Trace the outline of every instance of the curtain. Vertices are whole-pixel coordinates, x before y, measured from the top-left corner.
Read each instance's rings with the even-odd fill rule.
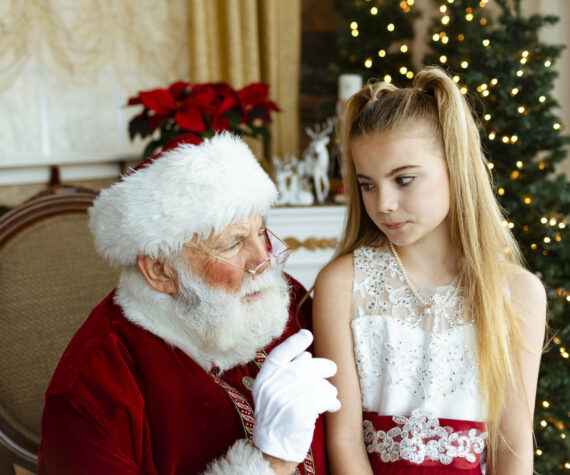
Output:
[[[263,82],[269,84],[269,98],[278,104],[282,112],[273,115],[271,154],[282,157],[286,153],[299,154],[299,95],[301,48],[301,0],[188,0],[190,82],[224,81],[237,88],[253,82]],[[255,153],[261,154],[261,144],[249,142]]]
[[[140,88],[162,85],[187,74],[187,35],[186,0],[0,0],[0,92],[9,89],[15,82],[30,59],[34,57],[54,75],[76,86],[92,86],[97,84],[107,65],[113,65],[124,88],[134,93]]]

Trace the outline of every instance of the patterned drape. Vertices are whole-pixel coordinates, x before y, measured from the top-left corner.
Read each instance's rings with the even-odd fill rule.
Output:
[[[255,81],[267,82],[270,86],[270,99],[276,102],[284,112],[275,115],[275,121],[272,128],[272,153],[282,156],[286,153],[299,153],[299,98],[301,34],[301,0],[188,0],[190,80],[197,82],[217,80],[227,82],[237,88]],[[260,154],[260,148],[255,146],[256,152]]]
[[[14,82],[32,57],[59,77],[75,85],[89,86],[97,83],[106,66],[113,65],[121,82],[127,90],[164,83],[175,77],[184,77],[187,73],[187,33],[186,0],[0,0],[0,91],[8,89]]]

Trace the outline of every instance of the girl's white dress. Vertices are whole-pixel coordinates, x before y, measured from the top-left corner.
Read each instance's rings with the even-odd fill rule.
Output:
[[[363,247],[354,251],[353,317],[351,324],[354,341],[354,349],[361,389],[364,420],[364,432],[367,449],[375,473],[476,474],[484,473],[484,463],[481,456],[484,452],[486,436],[482,406],[478,391],[477,357],[475,329],[472,317],[464,317],[464,302],[460,292],[455,295],[455,281],[444,287],[426,287],[410,278],[416,290],[432,308],[426,310],[413,294],[388,247],[384,246],[379,248]]]

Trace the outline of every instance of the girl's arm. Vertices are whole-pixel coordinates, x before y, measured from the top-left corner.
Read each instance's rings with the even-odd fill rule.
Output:
[[[498,458],[495,473],[503,475],[531,475],[533,471],[533,444],[532,429],[538,374],[545,330],[546,308],[546,294],[543,286],[537,277],[527,271],[521,269],[509,275],[509,288],[511,295],[513,309],[519,318],[522,346],[513,356],[518,358],[522,383],[519,387],[512,387],[507,390],[505,409],[500,423],[501,433],[505,440],[499,440]]]
[[[352,253],[338,259],[327,265],[319,274],[315,283],[313,310],[313,328],[315,340],[315,352],[317,356],[329,358],[337,364],[338,371],[331,381],[338,389],[338,397],[342,405],[341,409],[334,413],[325,413],[327,451],[330,467],[333,474],[372,474],[363,439],[363,425],[360,389],[353,349],[352,333],[350,324],[351,320],[353,273]]]

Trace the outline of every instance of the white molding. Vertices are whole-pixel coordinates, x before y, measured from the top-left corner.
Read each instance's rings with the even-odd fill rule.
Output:
[[[344,226],[346,211],[345,206],[311,206],[309,207],[280,207],[272,209],[268,216],[267,225],[276,235],[283,239],[294,238],[302,243],[310,238],[322,240],[340,239]],[[284,269],[303,284],[307,289],[311,288],[318,273],[323,266],[331,260],[335,249],[332,247],[310,250],[304,247],[300,247],[293,251]]]
[[[116,161],[108,163],[100,163],[70,164],[58,165],[60,176],[62,182],[112,178],[117,178],[120,174],[120,169],[119,165]],[[0,168],[0,186],[14,185],[35,184],[47,183],[50,178],[50,165],[23,167],[5,168]]]

